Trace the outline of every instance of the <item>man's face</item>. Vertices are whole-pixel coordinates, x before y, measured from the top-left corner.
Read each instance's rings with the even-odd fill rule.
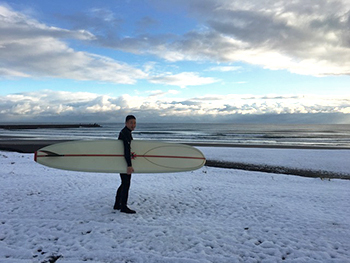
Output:
[[[132,119],[128,120],[125,124],[128,129],[132,131],[136,128],[136,121],[135,119]]]

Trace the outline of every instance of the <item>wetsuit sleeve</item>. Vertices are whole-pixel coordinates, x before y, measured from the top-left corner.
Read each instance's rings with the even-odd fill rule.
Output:
[[[128,140],[123,132],[120,132],[118,139],[123,141],[124,149],[124,157],[127,163],[127,166],[130,167],[132,166],[131,159],[131,146],[130,148],[131,141]]]

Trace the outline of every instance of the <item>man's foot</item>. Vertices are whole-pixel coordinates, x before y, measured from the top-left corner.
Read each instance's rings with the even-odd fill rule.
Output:
[[[130,214],[134,214],[137,212],[133,210],[132,210],[127,207],[124,207],[123,209],[122,207],[120,211],[124,213]]]
[[[113,209],[116,210],[120,210],[121,209],[121,205],[116,203],[115,202]]]

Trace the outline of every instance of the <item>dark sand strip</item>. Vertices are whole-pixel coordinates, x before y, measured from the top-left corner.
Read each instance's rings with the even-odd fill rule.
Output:
[[[0,140],[0,150],[3,151],[11,151],[23,153],[33,153],[37,151],[39,149],[52,144],[68,141],[66,140]]]
[[[350,150],[350,147],[338,146],[327,146],[297,145],[284,145],[264,144],[240,144],[220,143],[183,143],[185,144],[193,146],[202,147],[221,147],[248,148],[261,148],[282,149],[303,149],[322,150]]]
[[[255,171],[267,173],[280,174],[294,175],[298,176],[315,178],[328,179],[345,179],[350,180],[350,174],[340,174],[327,171],[317,170],[313,170],[299,169],[279,166],[263,165],[258,165],[243,163],[232,162],[212,160],[207,160],[205,165],[209,167],[225,168],[230,169],[235,169],[251,171]]]

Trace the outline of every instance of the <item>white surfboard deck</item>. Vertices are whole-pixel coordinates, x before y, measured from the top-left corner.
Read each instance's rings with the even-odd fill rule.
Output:
[[[77,171],[107,173],[126,173],[127,168],[127,164],[124,157],[124,148],[122,140],[88,140],[86,141],[75,141],[59,143],[47,146],[38,150],[35,154],[34,160],[43,165],[59,169]],[[191,146],[186,145],[161,142],[137,140],[131,141],[132,165],[134,169],[134,173],[156,173],[179,172],[194,170],[198,169],[205,164],[206,160],[203,154],[197,149]]]

